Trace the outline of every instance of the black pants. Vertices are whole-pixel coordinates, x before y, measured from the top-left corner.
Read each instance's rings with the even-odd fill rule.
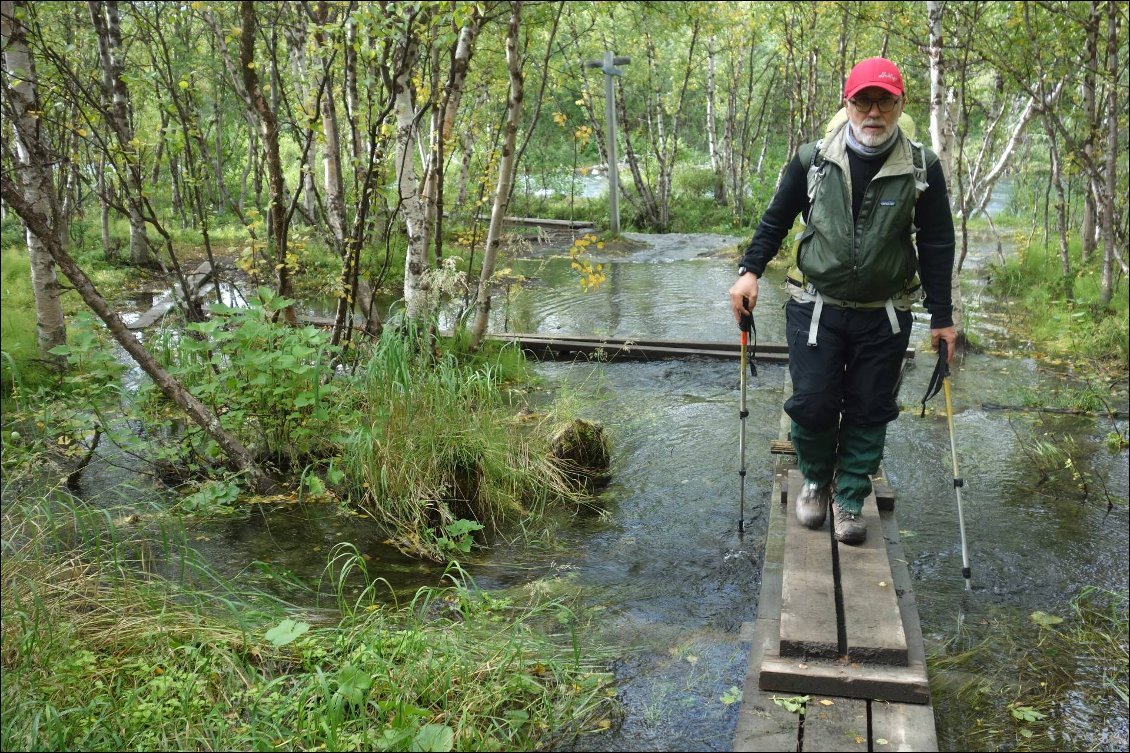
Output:
[[[872,489],[870,477],[879,471],[885,445],[886,425],[898,416],[897,394],[904,355],[909,342],[912,319],[910,312],[896,312],[901,331],[894,335],[885,309],[843,309],[824,305],[818,326],[816,347],[807,344],[814,304],[789,301],[786,308],[786,322],[793,391],[784,408],[793,420],[791,434],[800,470],[808,481],[823,485],[834,483],[837,503],[857,514]]]
[[[847,309],[824,305],[819,322],[816,347],[807,344],[814,304],[789,301],[786,306],[786,326],[793,391],[784,408],[792,419],[810,431],[819,432],[834,428],[841,424],[863,426],[885,425],[898,416],[897,393],[903,358],[909,342],[913,319],[910,311],[896,311],[901,331],[894,335],[885,309]]]

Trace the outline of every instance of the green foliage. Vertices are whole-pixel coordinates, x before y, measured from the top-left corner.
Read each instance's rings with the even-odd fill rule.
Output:
[[[30,280],[30,265],[23,239],[9,241],[9,228],[18,228],[18,223],[6,220],[3,225],[2,263],[0,269],[0,333],[4,357],[0,361],[0,389],[6,398],[17,384],[27,390],[45,381],[46,371],[37,362],[38,354],[35,307]]]
[[[197,491],[186,496],[178,503],[177,507],[182,513],[207,517],[231,514],[234,510],[233,505],[242,493],[241,486],[229,480],[207,480],[202,483]]]
[[[1012,301],[1019,310],[1019,324],[1027,329],[1044,350],[1058,356],[1082,356],[1125,368],[1130,361],[1130,297],[1126,296],[1125,282],[1120,282],[1108,306],[1101,305],[1099,259],[1094,257],[1088,265],[1082,265],[1078,242],[1069,245],[1072,274],[1070,279],[1063,278],[1058,252],[1033,244],[1002,267],[994,266],[989,289],[997,295]]]
[[[771,700],[777,705],[792,713],[798,714],[803,716],[806,712],[806,705],[810,698],[807,694],[802,696],[788,697],[782,697],[772,696]]]
[[[609,708],[608,675],[599,671],[600,652],[583,641],[577,615],[562,603],[539,601],[523,608],[454,580],[450,587],[421,590],[408,608],[390,607],[371,600],[365,609],[304,619],[265,594],[227,583],[200,563],[181,535],[155,540],[117,528],[104,513],[47,499],[5,507],[2,700],[4,711],[0,742],[4,750],[254,750],[263,748],[357,750],[529,750],[548,747],[591,728]],[[354,548],[336,550],[329,566],[363,573],[364,563]],[[182,575],[168,580],[145,570],[138,552],[179,565],[162,570]],[[378,584],[368,581],[360,585],[372,597]],[[537,629],[553,624],[558,634]]]
[[[214,305],[211,320],[187,325],[188,336],[167,339],[161,353],[169,369],[205,404],[218,407],[222,426],[254,451],[287,469],[305,463],[307,458],[333,457],[342,438],[339,431],[353,422],[349,395],[333,377],[332,361],[340,353],[329,343],[329,334],[314,327],[292,327],[271,318],[294,302],[275,296],[268,288],[261,288],[245,309]],[[204,457],[217,457],[220,452],[210,437],[194,434],[189,439],[196,453]]]

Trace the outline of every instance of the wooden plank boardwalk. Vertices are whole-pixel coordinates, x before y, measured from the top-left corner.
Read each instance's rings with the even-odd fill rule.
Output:
[[[499,333],[488,335],[489,339],[517,343],[525,353],[533,358],[555,360],[642,361],[691,358],[724,359],[740,359],[740,343],[736,337],[733,342],[677,341],[596,336],[527,334],[521,333]],[[787,345],[761,342],[755,349],[754,356],[759,363],[788,363]]]
[[[856,548],[837,544],[831,534],[830,521],[820,530],[805,529],[795,520],[794,503],[802,481],[786,437],[787,417],[782,417],[782,438],[771,446],[776,464],[757,618],[743,627],[743,638],[752,645],[733,751],[937,751],[937,743],[921,630],[894,509],[894,496],[887,481],[877,476],[864,513],[869,530],[867,543]],[[803,715],[789,711],[776,700],[807,696]]]
[[[182,301],[187,298],[177,282],[171,293],[167,292],[147,311],[135,321],[127,326],[130,330],[143,330],[152,326],[162,319],[178,305],[178,299]],[[205,261],[186,277],[190,297],[199,299],[211,289],[205,285],[212,278],[213,272],[210,262]]]

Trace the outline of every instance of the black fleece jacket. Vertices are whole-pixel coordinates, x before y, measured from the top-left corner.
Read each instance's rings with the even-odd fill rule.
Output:
[[[929,186],[918,198],[915,209],[915,221],[919,228],[916,235],[919,275],[925,294],[924,305],[931,317],[931,329],[952,326],[951,272],[954,258],[955,238],[945,179],[940,163],[936,162],[926,170]],[[789,163],[774,197],[763,215],[739,265],[761,277],[768,262],[775,257],[798,215],[803,212],[806,219],[809,211],[807,192],[807,165],[802,165],[796,155]],[[865,158],[848,149],[849,164],[852,181],[853,217],[858,218],[866,187],[878,172],[886,158],[885,154],[875,158]]]

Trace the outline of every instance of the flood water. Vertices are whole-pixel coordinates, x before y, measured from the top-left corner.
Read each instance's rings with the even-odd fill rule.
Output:
[[[614,473],[602,511],[562,521],[554,541],[495,546],[475,553],[463,563],[478,587],[571,598],[592,620],[593,636],[615,648],[614,674],[624,715],[609,733],[581,738],[577,750],[729,750],[739,707],[722,700],[729,690],[743,687],[749,655],[738,630],[756,617],[773,468],[768,442],[778,436],[787,368],[763,363],[749,382],[745,534],[739,534],[739,362],[689,360],[642,363],[543,363],[536,368],[552,392],[575,400],[582,416],[600,421],[611,435]],[[891,427],[883,468],[898,497],[896,509],[929,655],[973,647],[1001,632],[1036,637],[1029,615],[1036,610],[1067,617],[1067,603],[1089,585],[1124,592],[1128,578],[1128,450],[1109,450],[1104,442],[1108,432],[1128,433],[1126,420],[988,410],[981,403],[1015,404],[1018,386],[1053,391],[1066,377],[1032,358],[971,353],[954,366],[955,428],[974,588],[965,592],[948,433],[940,394],[922,419],[917,406],[933,368],[933,354],[920,351],[907,372],[900,399],[905,411]],[[705,341],[737,340],[725,293],[734,278],[734,262],[718,254],[743,239],[703,235],[629,236],[640,248],[601,256],[608,277],[599,290],[584,292],[563,253],[547,251],[512,264],[531,282],[494,307],[493,330]],[[440,584],[440,568],[404,558],[356,520],[339,518],[312,506],[196,530],[193,543],[220,572],[269,585],[300,602],[281,582],[286,573],[315,581],[333,544],[349,540],[371,557],[370,572],[403,589]],[[1070,488],[1042,486],[1025,447],[1034,438],[1071,437],[1092,490],[1085,502]],[[946,678],[931,669],[941,750],[978,750],[977,712],[945,694]],[[1124,748],[1127,740],[1125,703],[1108,716],[1083,698],[1061,714],[1092,736],[1069,738],[1067,747]],[[770,271],[762,282],[755,322],[760,342],[783,342],[782,271]],[[969,320],[992,351],[1012,349],[1005,322],[983,300]],[[977,668],[987,685],[1016,672],[1015,657],[1001,651],[994,666]],[[922,349],[928,335],[927,320],[918,312],[911,345]],[[1099,482],[1118,503],[1109,513]]]

